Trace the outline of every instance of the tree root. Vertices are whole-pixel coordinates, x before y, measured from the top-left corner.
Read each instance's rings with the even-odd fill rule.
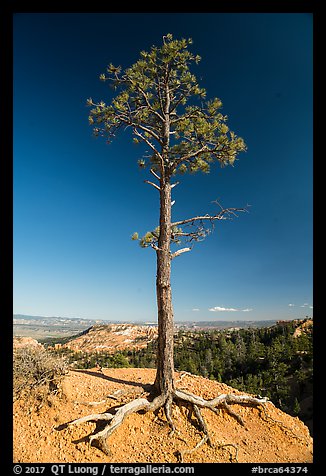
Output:
[[[108,412],[88,415],[77,419],[70,422],[60,428],[92,421],[103,421],[106,423],[104,429],[96,432],[89,437],[90,444],[100,449],[107,455],[111,454],[107,441],[109,437],[123,422],[129,415],[141,411],[146,412],[150,411],[154,412],[163,406],[167,421],[171,429],[170,437],[176,430],[172,417],[172,404],[174,400],[179,404],[187,406],[195,416],[198,423],[198,427],[204,436],[195,448],[177,452],[182,463],[185,455],[198,450],[206,441],[210,446],[214,446],[207,427],[207,425],[201,412],[201,408],[207,408],[217,413],[222,409],[235,419],[239,424],[244,425],[244,420],[229,407],[233,404],[255,406],[262,406],[268,399],[252,397],[248,395],[222,394],[210,400],[206,400],[201,397],[185,391],[176,389],[170,393],[157,396],[151,401],[145,398],[138,398],[117,408],[115,414]],[[231,459],[237,461],[237,456],[238,450],[236,446],[230,443],[225,445],[219,445],[219,447],[232,446],[236,449],[236,453],[235,457]]]
[[[292,428],[289,427],[282,422],[282,421],[275,419],[269,414],[268,413],[265,407],[266,406],[262,406],[262,410],[263,410],[266,421],[270,421],[277,425],[278,425],[284,429],[284,430],[289,431],[292,435],[294,437],[300,441],[305,442],[306,444],[306,440],[300,436],[296,434],[294,427]]]
[[[181,463],[184,463],[184,455],[186,454],[190,454],[194,452],[198,449],[208,440],[208,436],[206,434],[201,440],[193,449],[185,450],[181,451],[180,449],[177,453],[177,454]]]
[[[238,462],[238,449],[237,445],[231,444],[232,443],[229,443],[225,444],[219,445],[219,448],[222,448],[230,446],[234,448],[235,448],[235,454],[234,457],[230,451],[230,462]]]

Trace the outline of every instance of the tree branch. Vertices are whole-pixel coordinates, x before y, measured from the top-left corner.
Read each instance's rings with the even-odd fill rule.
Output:
[[[162,141],[157,134],[147,127],[141,124],[136,123],[132,121],[129,125],[130,125],[135,128],[138,128],[152,136],[161,146],[163,143]]]
[[[160,181],[160,178],[158,174],[156,174],[156,172],[152,169],[150,169],[150,173],[158,180]],[[171,187],[172,189],[172,186]]]
[[[144,182],[151,185],[156,189],[159,191],[161,191],[161,188],[159,186],[152,182],[148,180],[145,180]]]
[[[176,182],[172,184],[171,185],[171,189],[178,185],[180,182]]]
[[[171,254],[171,259],[173,259],[182,254],[186,252],[188,252],[192,250],[192,248],[188,248],[190,247],[186,248],[185,248],[178,250],[175,252]]]
[[[209,152],[210,151],[209,147],[206,144],[201,147],[201,148],[194,152],[191,152],[183,156],[175,161],[175,166],[177,166],[181,163],[199,155],[205,152]]]
[[[207,214],[203,216],[198,216],[183,220],[178,221],[170,224],[172,225],[170,226],[177,226],[184,225],[189,223],[193,223],[197,221],[209,220],[210,221],[231,219],[231,215],[237,216],[235,212],[245,212],[248,210],[245,208],[225,208],[227,209],[222,209],[219,213],[215,215],[211,215]]]
[[[156,111],[153,108],[150,104],[148,98],[146,94],[141,87],[137,84],[136,85],[136,86],[143,96],[147,106],[152,113],[157,117],[158,117],[161,122],[163,123],[164,121],[163,117]]]
[[[134,133],[144,141],[153,151],[159,158],[161,163],[162,170],[164,170],[164,162],[163,158],[161,154],[151,142],[138,131],[135,125],[134,126]]]

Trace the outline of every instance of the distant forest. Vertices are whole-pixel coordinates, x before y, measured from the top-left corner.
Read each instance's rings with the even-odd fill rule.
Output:
[[[230,330],[189,331],[181,330],[175,335],[175,345],[174,350],[176,371],[185,371],[227,384],[234,388],[257,395],[267,396],[277,407],[292,415],[298,416],[304,421],[312,420],[312,412],[313,346],[312,341],[313,333],[311,327],[306,331],[295,337],[293,335],[298,325],[298,320],[272,326],[273,327]],[[66,355],[75,368],[93,368],[97,363],[104,367],[135,367],[154,368],[156,364],[156,342],[152,342],[144,350],[125,350],[112,355],[104,352],[94,354],[78,353],[62,348],[57,351]]]

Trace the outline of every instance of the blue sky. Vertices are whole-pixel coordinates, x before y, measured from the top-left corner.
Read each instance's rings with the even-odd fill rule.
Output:
[[[156,321],[155,273],[156,259],[153,250],[140,248],[130,237],[135,230],[142,234],[158,224],[158,193],[144,182],[149,176],[136,165],[143,151],[131,143],[128,133],[124,133],[110,145],[93,137],[88,122],[87,98],[109,101],[113,91],[98,79],[110,62],[127,67],[138,59],[139,52],[160,43],[163,35],[170,32],[177,38],[190,36],[193,40],[192,51],[203,58],[193,70],[202,86],[206,88],[208,98],[219,97],[223,103],[223,113],[229,115],[229,127],[245,139],[249,151],[241,154],[234,167],[213,167],[209,175],[199,174],[181,177],[179,186],[174,189],[173,219],[177,220],[215,211],[212,201],[218,199],[226,207],[240,207],[250,204],[249,212],[230,222],[217,223],[214,233],[187,253],[174,260],[172,280],[175,320],[284,319],[311,316],[313,311],[312,264],[312,15],[304,13],[222,13],[142,13],[62,14],[22,13],[14,16],[14,313],[107,319]]]

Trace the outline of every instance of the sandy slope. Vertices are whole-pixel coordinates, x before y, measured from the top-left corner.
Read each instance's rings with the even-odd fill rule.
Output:
[[[132,414],[108,440],[112,453],[109,458],[99,450],[89,445],[87,438],[96,428],[96,424],[91,422],[58,430],[62,424],[90,413],[101,413],[121,402],[125,403],[144,390],[143,385],[152,383],[155,376],[155,369],[127,369],[103,369],[103,375],[94,369],[88,370],[70,371],[63,381],[63,391],[61,395],[53,396],[37,411],[30,401],[20,400],[14,403],[14,462],[21,462],[85,463],[98,462],[132,462],[179,463],[178,451],[191,450],[201,441],[202,434],[196,427],[196,421],[191,422],[186,418],[187,410],[174,405],[173,417],[178,431],[171,438],[162,409],[156,414]],[[258,409],[233,406],[233,409],[241,415],[247,425],[243,428],[234,418],[222,411],[217,415],[206,409],[202,412],[205,418],[214,444],[213,449],[206,444],[194,452],[184,455],[184,462],[230,462],[237,452],[235,446],[221,446],[231,444],[238,446],[237,462],[312,462],[312,439],[307,428],[299,419],[289,416],[268,403],[266,407],[268,413],[275,421],[268,419]],[[222,393],[240,393],[225,385],[200,377],[186,375],[178,385],[184,389],[208,399]],[[77,402],[90,402],[99,401],[120,389],[127,390],[119,402],[109,398],[106,403],[91,407]]]

